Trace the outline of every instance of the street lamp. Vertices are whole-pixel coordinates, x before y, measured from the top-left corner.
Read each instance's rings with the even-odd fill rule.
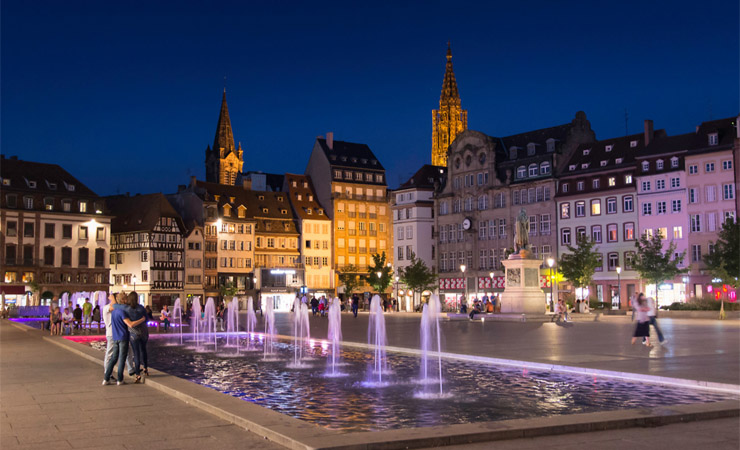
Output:
[[[396,290],[396,301],[399,302],[400,302],[400,299],[398,285],[400,278],[399,276],[395,276]],[[397,303],[399,306],[400,307],[400,303]]]
[[[553,286],[554,282],[553,270],[554,260],[552,257],[548,257],[546,261],[550,269],[550,280],[551,288],[550,307],[550,311],[554,313],[554,290]]]
[[[382,273],[381,271],[377,271],[376,274],[377,275],[379,284],[378,287],[379,288],[378,291],[380,294],[380,289]]]
[[[460,269],[463,275],[464,283],[464,299],[467,300],[467,278],[465,277],[465,273],[466,267],[463,263],[461,266],[460,264]],[[459,308],[455,308],[458,309],[459,311]]]
[[[621,306],[621,273],[622,269],[621,266],[616,266],[616,270],[618,277],[618,290],[617,294],[618,306],[618,310]]]

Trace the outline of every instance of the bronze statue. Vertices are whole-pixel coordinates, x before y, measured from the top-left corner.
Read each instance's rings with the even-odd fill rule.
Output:
[[[515,231],[515,252],[519,252],[522,250],[528,250],[529,242],[528,235],[529,237],[529,218],[524,208],[522,208],[519,213],[516,220]]]

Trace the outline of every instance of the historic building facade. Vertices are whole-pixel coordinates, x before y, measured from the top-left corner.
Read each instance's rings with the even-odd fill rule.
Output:
[[[424,165],[408,180],[392,193],[392,210],[394,231],[393,235],[395,252],[394,265],[394,273],[398,276],[404,268],[411,264],[412,255],[424,262],[432,271],[437,272],[436,244],[434,229],[435,222],[434,191],[439,187],[446,175],[447,167]],[[425,293],[428,297],[431,292],[421,293],[409,291],[405,285],[396,282],[395,289],[395,294],[399,301],[399,309],[409,311],[415,311],[419,306]]]
[[[184,236],[185,273],[184,282],[184,293],[186,298],[198,297],[203,298],[205,293],[204,286],[204,247],[205,241],[203,227],[193,222],[187,226]]]
[[[366,275],[368,266],[373,264],[373,254],[385,252],[389,264],[393,261],[392,249],[391,218],[387,194],[385,170],[367,145],[333,140],[333,133],[327,133],[327,137],[316,139],[306,170],[313,183],[319,203],[333,221],[333,266],[336,272],[346,271],[351,266],[355,268],[357,275]],[[368,291],[370,287],[366,286],[359,288]],[[342,287],[338,287],[339,292],[345,294]]]
[[[165,304],[172,305],[177,297],[184,297],[184,222],[163,194],[153,194],[129,196],[123,195],[107,197],[106,204],[114,217],[111,227],[111,253],[110,260],[112,289],[116,291],[125,290],[136,290],[139,295],[141,304],[150,305],[156,312]]]
[[[206,150],[206,156],[205,160],[206,168],[206,181],[216,183],[231,185],[235,185],[238,177],[243,168],[243,151],[240,144],[236,148],[233,134],[226,99],[226,91],[224,89],[219,117],[213,147],[208,146]]]
[[[3,155],[0,160],[0,260],[2,264],[2,277],[0,281],[0,297],[4,303],[15,303],[19,305],[39,304],[41,297],[47,302],[52,296],[67,292],[108,290],[111,218],[102,199],[60,166],[19,160],[15,156],[7,160]],[[26,292],[33,293],[32,297],[27,297]],[[38,285],[35,293],[32,285]]]
[[[453,68],[451,48],[448,42],[446,66],[438,109],[432,111],[432,165],[439,166],[447,166],[448,148],[458,135],[467,129],[467,110],[462,109],[458,88]]]

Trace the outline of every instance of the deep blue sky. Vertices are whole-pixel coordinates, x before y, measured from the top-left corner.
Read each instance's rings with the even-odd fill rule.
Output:
[[[3,0],[1,26],[2,152],[24,159],[59,163],[98,193],[173,191],[193,174],[204,177],[204,150],[213,140],[225,74],[234,135],[245,150],[245,170],[303,173],[315,136],[334,130],[336,139],[367,143],[386,167],[391,188],[431,158],[431,110],[438,105],[448,39],[452,41],[455,69],[464,108],[469,111],[469,128],[501,136],[569,122],[577,110],[585,110],[599,139],[625,134],[624,110],[629,112],[629,132],[640,132],[645,117],[670,134],[689,132],[702,121],[738,114],[738,2],[725,0],[694,2],[660,1],[581,2],[387,2],[294,2],[280,1],[196,2],[31,1]]]

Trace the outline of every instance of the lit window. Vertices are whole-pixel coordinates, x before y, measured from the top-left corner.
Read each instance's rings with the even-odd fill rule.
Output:
[[[609,187],[612,187],[616,185],[615,177],[609,177],[608,179],[608,183]]]

